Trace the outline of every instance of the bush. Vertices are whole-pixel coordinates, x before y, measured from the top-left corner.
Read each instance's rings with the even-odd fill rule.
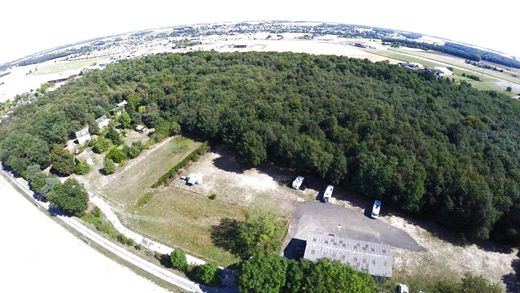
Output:
[[[216,193],[212,193],[209,197],[209,199],[214,200],[216,199],[217,195]]]
[[[191,278],[197,282],[210,286],[217,286],[221,285],[221,281],[219,277],[219,273],[220,269],[216,265],[212,263],[206,263],[206,264],[193,267],[189,274]]]
[[[85,175],[89,173],[90,171],[90,167],[87,163],[83,161],[79,161],[75,168],[74,173],[78,175]]]
[[[263,215],[247,215],[245,221],[240,222],[236,220],[227,218],[222,219],[219,225],[212,227],[211,237],[215,245],[227,250],[243,259],[248,259],[253,255],[259,253],[265,253],[263,254],[273,253],[277,254],[280,250],[286,234],[286,227],[282,221],[276,219],[275,215],[269,214]]]
[[[128,158],[125,152],[122,150],[118,148],[113,148],[108,152],[109,153],[105,156],[110,159],[114,162],[116,163],[120,163],[128,159]]]
[[[100,154],[105,152],[108,150],[112,147],[112,144],[110,140],[106,138],[102,137],[100,137],[94,142],[93,147],[94,152],[98,153]]]
[[[132,159],[137,157],[142,152],[143,148],[143,144],[140,142],[135,142],[130,146],[126,145],[123,147],[123,151],[126,155],[128,158]]]
[[[158,187],[174,176],[177,172],[179,170],[186,166],[189,163],[197,159],[203,154],[207,153],[209,151],[209,147],[208,143],[204,143],[201,145],[196,149],[188,155],[181,161],[175,165],[171,168],[156,181],[152,186],[152,188],[154,188]]]
[[[115,171],[116,167],[113,161],[110,159],[106,157],[105,156],[103,167],[104,165],[103,170],[105,175],[113,174]]]
[[[187,272],[188,267],[188,263],[187,261],[185,252],[181,249],[178,248],[173,250],[170,254],[170,259],[172,267],[179,270],[183,272]]]

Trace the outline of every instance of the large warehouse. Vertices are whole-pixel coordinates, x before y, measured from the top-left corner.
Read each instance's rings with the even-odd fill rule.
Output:
[[[358,270],[365,271],[374,276],[392,277],[392,259],[390,246],[383,244],[371,242],[347,239],[337,237],[332,235],[320,234],[311,234],[306,243],[304,258],[313,261],[325,258],[332,260],[336,260],[349,265]]]

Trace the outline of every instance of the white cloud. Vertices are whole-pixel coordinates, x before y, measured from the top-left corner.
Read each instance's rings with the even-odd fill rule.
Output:
[[[372,25],[405,30],[445,37],[503,51],[520,56],[520,45],[515,39],[513,31],[520,5],[517,1],[496,0],[492,1],[464,1],[442,0],[433,1],[383,0],[335,1],[283,1],[266,0],[253,2],[227,0],[213,1],[161,1],[157,0],[123,1],[98,0],[82,1],[48,0],[44,1],[18,0],[10,3],[2,3],[2,14],[0,18],[0,36],[1,40],[0,62],[4,62],[51,47],[111,34],[157,27],[205,22],[279,19],[288,20],[310,20]]]

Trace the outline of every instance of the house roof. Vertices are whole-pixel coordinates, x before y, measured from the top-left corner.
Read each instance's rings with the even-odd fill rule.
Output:
[[[75,133],[75,134],[77,138],[82,137],[88,135],[90,135],[89,131],[89,127],[88,126],[76,132]]]
[[[310,238],[306,241],[306,246],[304,258],[313,261],[325,258],[332,260],[336,260],[349,265],[358,270],[365,271],[374,276],[392,277],[392,259],[390,246],[380,243],[340,238],[333,235],[317,234],[311,234]]]
[[[91,161],[92,157],[91,154],[87,151],[86,150],[82,152],[75,157],[78,159],[86,162],[87,161],[90,159]]]
[[[104,115],[96,119],[96,123],[100,124],[101,123],[109,120],[106,115]]]

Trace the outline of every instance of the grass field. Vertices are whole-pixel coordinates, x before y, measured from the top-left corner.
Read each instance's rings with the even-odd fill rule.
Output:
[[[162,144],[152,151],[145,152],[138,157],[130,162],[114,175],[108,176],[99,191],[104,195],[110,199],[125,207],[129,207],[134,206],[138,199],[143,196],[154,182],[173,165],[177,162],[181,160],[201,144],[185,137],[176,137],[168,141],[159,143]]]
[[[75,70],[79,70],[87,66],[91,65],[95,63],[103,63],[110,59],[107,57],[99,57],[95,58],[82,60],[72,61],[59,60],[54,63],[49,64],[42,67],[32,74],[37,75],[54,74],[69,71]]]
[[[454,74],[451,78],[460,81],[465,81],[471,84],[475,88],[481,90],[494,90],[512,97],[512,93],[506,91],[495,83],[500,80],[498,77],[493,77],[489,75],[474,71],[474,67],[473,66],[465,64],[462,59],[462,64],[453,61],[449,59],[446,60],[439,57],[439,62],[435,62],[434,58],[438,56],[432,54],[424,56],[420,52],[410,51],[404,51],[404,52],[393,49],[394,50],[371,50],[372,53],[381,56],[405,62],[414,62],[419,63],[426,67],[445,67],[449,65],[460,67],[465,69],[456,68],[453,70]],[[476,81],[466,77],[462,76],[463,72],[467,75],[477,75],[482,81]],[[417,57],[413,56],[417,53]],[[422,59],[427,58],[428,60]]]
[[[99,192],[115,204],[123,222],[131,229],[173,247],[179,247],[196,256],[213,261],[221,265],[228,265],[238,261],[236,257],[220,248],[214,246],[211,240],[211,226],[218,225],[221,218],[232,218],[240,220],[244,218],[246,211],[241,207],[230,205],[217,199],[212,200],[205,196],[171,186],[153,189],[149,187],[164,173],[172,166],[184,158],[201,144],[185,137],[175,137],[154,146],[130,162],[115,174],[107,177]]]
[[[185,250],[189,253],[202,258],[213,261],[221,265],[229,265],[236,262],[238,258],[213,244],[211,238],[211,227],[219,224],[222,218],[244,219],[247,210],[238,206],[230,205],[217,199],[213,201],[207,197],[183,190],[172,188],[153,193],[153,199],[141,207],[137,205],[130,209],[125,219],[130,227],[151,238]]]

